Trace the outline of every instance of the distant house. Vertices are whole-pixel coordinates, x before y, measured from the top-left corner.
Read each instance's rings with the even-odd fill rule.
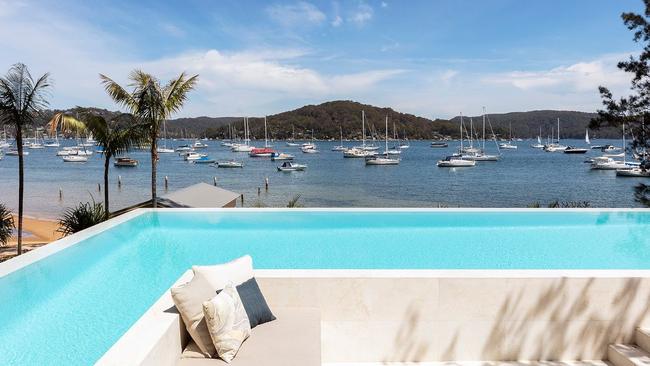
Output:
[[[236,207],[236,200],[241,197],[241,194],[230,191],[204,183],[199,183],[158,197],[158,207],[165,208],[229,208]],[[148,200],[114,212],[113,215],[119,215],[137,208],[148,208],[152,207],[152,200]]]

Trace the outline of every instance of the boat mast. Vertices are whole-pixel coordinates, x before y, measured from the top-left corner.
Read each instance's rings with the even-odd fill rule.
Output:
[[[267,118],[265,115],[264,120],[264,124],[265,140],[265,147],[269,147],[268,143],[267,130]]]
[[[365,147],[365,112],[366,111],[362,110],[362,146]]]
[[[343,138],[342,140],[342,126],[340,126],[340,143],[342,147]]]
[[[560,144],[560,120],[561,119],[557,118],[557,124],[558,130],[557,128],[558,136],[557,143]]]
[[[388,155],[388,118],[386,115],[385,122],[385,147],[386,155]]]
[[[623,130],[623,134],[622,138],[623,144],[623,162],[625,165],[626,161],[626,153],[625,136],[625,126],[624,122],[622,126]]]
[[[483,107],[482,125],[482,132],[483,136],[482,149],[484,153],[485,151],[485,131],[486,133],[485,124],[485,107]]]
[[[461,111],[460,116],[460,151],[458,152],[462,153],[463,149],[463,116]]]

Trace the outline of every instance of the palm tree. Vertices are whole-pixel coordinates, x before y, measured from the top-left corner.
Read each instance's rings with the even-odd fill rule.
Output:
[[[0,77],[0,120],[2,124],[14,126],[19,165],[19,187],[17,252],[19,256],[22,252],[23,201],[24,191],[24,170],[22,128],[32,123],[35,116],[48,105],[46,97],[50,85],[48,72],[34,81],[25,64],[17,63],[12,66],[4,77]]]
[[[110,78],[100,74],[105,90],[114,101],[125,108],[147,126],[149,137],[151,156],[151,182],[152,202],[154,209],[157,205],[157,196],[156,192],[157,178],[157,141],[162,123],[172,115],[180,110],[187,99],[187,95],[194,87],[198,79],[198,74],[190,77],[183,73],[163,86],[158,79],[139,70],[133,70],[129,76],[131,83],[132,91],[129,92]]]
[[[128,151],[134,146],[138,145],[145,140],[146,135],[143,125],[135,123],[133,116],[129,114],[122,114],[113,119],[108,121],[104,118],[100,116],[92,114],[87,114],[83,116],[82,121],[63,113],[56,113],[50,121],[49,125],[51,133],[56,133],[58,125],[64,131],[82,132],[86,131],[90,132],[100,146],[102,147],[104,160],[104,211],[106,219],[110,217],[109,204],[109,176],[110,160],[115,156]]]

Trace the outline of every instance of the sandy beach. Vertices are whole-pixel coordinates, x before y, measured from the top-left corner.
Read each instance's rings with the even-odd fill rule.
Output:
[[[23,251],[26,252],[56,240],[62,237],[61,233],[57,232],[58,227],[58,222],[54,220],[31,217],[23,217]],[[15,236],[11,238],[6,246],[0,247],[0,262],[11,258],[16,255],[16,247],[17,239]],[[15,214],[14,218],[16,225],[18,220]]]

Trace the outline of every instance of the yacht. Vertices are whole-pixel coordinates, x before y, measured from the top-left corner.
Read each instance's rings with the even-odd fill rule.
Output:
[[[367,157],[365,161],[366,165],[398,165],[401,160],[397,158],[393,158],[389,157],[388,140],[388,118],[386,115],[385,126],[385,154],[382,156],[377,156]]]
[[[180,152],[191,151],[192,149],[193,148],[189,145],[179,145],[175,150],[176,152]]]
[[[271,148],[265,147],[263,148],[254,148],[249,152],[249,156],[252,157],[269,157],[274,156],[272,155],[277,153]]]
[[[624,161],[620,161],[609,157],[597,157],[592,160],[591,169],[596,170],[607,170],[628,169],[631,167],[629,164]]]
[[[295,142],[295,128],[292,124],[292,137],[286,141],[286,146],[294,147],[299,146],[300,146],[300,144]]]
[[[616,172],[616,176],[627,177],[650,177],[650,171],[641,169],[640,167],[632,167],[634,168],[622,169],[617,169]]]
[[[167,138],[166,121],[163,121],[163,137],[162,142],[163,140],[163,146],[156,149],[157,153],[163,153],[161,154],[168,153],[174,153],[174,149],[172,148],[168,148],[167,145]]]
[[[294,155],[283,153],[275,153],[271,156],[271,160],[274,161],[292,160],[296,157]]]
[[[194,152],[189,152],[184,158],[184,160],[189,161],[197,160],[203,157],[207,157],[207,155]]]
[[[459,155],[455,154],[445,157],[444,159],[437,162],[437,167],[472,167],[477,163],[473,160],[468,160]]]
[[[604,145],[601,147],[601,151],[605,153],[609,153],[617,151],[619,151],[622,149],[619,147],[617,147],[610,144],[606,144],[608,145]]]
[[[211,158],[207,156],[203,156],[198,159],[190,161],[195,164],[213,164],[216,162],[215,159]]]
[[[250,134],[248,122],[248,117],[244,117],[243,123],[244,125],[244,143],[240,143],[234,144],[232,145],[231,150],[233,152],[247,152],[249,153],[256,147],[250,146],[250,137],[249,139]]]
[[[590,149],[574,147],[572,146],[568,146],[562,151],[566,154],[585,154],[586,152],[590,150]]]
[[[116,158],[114,164],[115,167],[137,167],[138,163],[138,161],[134,159],[127,157],[119,157],[121,158]]]
[[[512,143],[514,140],[512,137],[512,133],[511,122],[509,125],[509,140],[505,142],[499,144],[499,148],[501,149],[512,150],[518,149],[518,146]]]
[[[192,146],[193,149],[203,149],[208,148],[208,145],[203,143],[199,140],[196,140]]]
[[[376,151],[369,151],[363,150],[355,147],[345,150],[343,153],[343,157],[346,158],[364,158],[373,156],[377,155]]]
[[[282,165],[277,167],[278,171],[287,172],[298,171],[302,171],[306,169],[307,167],[306,165],[293,163],[291,162],[284,162]]]
[[[312,128],[312,142],[302,144],[301,149],[302,152],[305,153],[311,154],[315,153],[319,153],[316,146],[313,141],[314,141],[314,131]]]
[[[537,143],[535,144],[531,144],[531,147],[537,149],[542,149],[544,148],[544,144],[542,144],[541,137],[541,126],[538,128],[540,129],[539,134],[537,137]]]
[[[231,159],[231,161],[219,162],[217,163],[217,167],[220,168],[243,168],[244,165],[243,162],[232,161]]]
[[[9,150],[4,154],[7,156],[18,156],[19,154],[18,150],[14,149],[10,150]],[[22,154],[22,156],[28,156],[29,154],[29,152],[27,151],[23,151]]]
[[[433,148],[446,148],[450,145],[445,141],[434,141],[429,145]]]
[[[63,156],[62,159],[65,162],[86,162],[88,161],[88,157],[84,156],[72,155],[68,155],[70,156]]]
[[[466,160],[481,161],[493,161],[491,162],[499,161],[501,157],[501,154],[495,155],[485,153],[486,149],[485,142],[486,144],[486,112],[484,106],[483,111],[482,131],[483,131],[481,142],[482,140],[482,144],[480,149],[474,149],[475,151],[471,151],[463,153],[460,153],[461,157]],[[496,136],[493,130],[490,122],[490,128],[498,152],[500,148],[496,142]],[[466,151],[468,149],[463,149]]]
[[[366,111],[362,110],[362,145],[353,147],[353,149],[356,149],[366,151],[374,151],[379,149],[379,147],[374,145],[375,144],[367,145],[366,143],[365,122],[365,112]]]

